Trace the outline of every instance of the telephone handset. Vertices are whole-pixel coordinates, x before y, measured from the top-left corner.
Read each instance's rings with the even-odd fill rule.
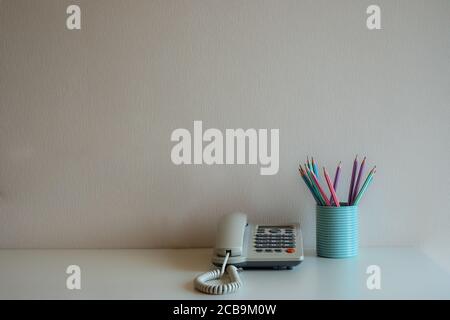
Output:
[[[194,282],[196,288],[203,292],[211,294],[222,294],[236,291],[242,284],[238,274],[237,268],[249,269],[256,268],[291,269],[302,262],[304,258],[303,253],[303,249],[302,236],[299,223],[295,223],[279,225],[270,225],[248,224],[247,217],[244,213],[237,212],[223,216],[220,220],[218,227],[215,246],[212,259],[213,264],[222,268],[200,275]],[[217,279],[221,279],[226,268],[229,279],[227,283],[218,284]]]
[[[214,251],[215,255],[224,257],[228,251],[231,257],[242,255],[245,231],[248,224],[246,215],[242,213],[234,213],[222,217],[218,225],[216,239],[216,243]]]

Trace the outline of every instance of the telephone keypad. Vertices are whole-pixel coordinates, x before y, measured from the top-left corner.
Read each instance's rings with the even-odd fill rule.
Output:
[[[291,253],[295,251],[296,244],[295,241],[296,240],[293,228],[292,226],[258,226],[256,233],[254,236],[254,246],[256,252],[266,252],[287,253]]]

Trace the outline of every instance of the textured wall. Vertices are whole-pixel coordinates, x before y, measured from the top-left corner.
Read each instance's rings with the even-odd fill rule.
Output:
[[[212,245],[216,222],[220,215],[238,209],[263,219],[302,219],[306,247],[315,246],[313,202],[296,172],[297,163],[312,154],[332,171],[339,160],[344,161],[342,186],[347,183],[352,159],[356,153],[368,156],[369,165],[377,164],[377,175],[361,205],[361,240],[363,245],[401,245],[426,243],[432,236],[448,234],[450,206],[449,195],[450,10],[450,1],[199,1],[64,1],[2,0],[0,6],[0,248],[43,247],[180,247]],[[274,176],[259,176],[259,166],[174,166],[170,158],[172,130],[183,127],[192,130],[193,120],[202,120],[206,128],[280,128],[280,171]],[[80,3],[82,14],[82,31],[68,31],[65,26],[66,6]],[[365,25],[367,5],[378,3],[382,10],[382,31],[369,31]],[[338,193],[343,197],[348,188],[341,187]]]

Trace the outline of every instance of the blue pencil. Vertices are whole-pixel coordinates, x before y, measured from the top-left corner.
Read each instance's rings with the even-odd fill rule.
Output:
[[[302,167],[300,164],[299,172],[308,187],[309,191],[311,191],[312,194],[318,205],[323,205],[322,201],[319,196],[318,196],[314,187],[312,183],[309,179],[306,172]]]
[[[306,175],[306,174],[300,166],[299,172],[300,170],[300,175],[301,175],[305,183],[316,201],[317,204],[320,205],[321,205],[321,201],[320,200],[317,196],[311,184],[311,183]]]
[[[316,163],[314,161],[313,156],[311,159],[312,163],[313,171],[317,178],[319,178],[318,167]]]

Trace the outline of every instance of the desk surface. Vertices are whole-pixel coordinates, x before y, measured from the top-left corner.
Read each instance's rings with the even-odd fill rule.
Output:
[[[345,260],[337,260],[317,258],[312,251],[307,251],[304,262],[294,270],[274,271],[267,270],[245,271],[240,274],[245,285],[238,293],[224,296],[210,296],[196,292],[193,288],[192,281],[196,275],[208,270],[211,253],[211,249],[161,250],[0,250],[0,299],[373,299],[450,298],[450,275],[417,249],[409,248],[371,248],[361,250],[359,257]],[[67,290],[66,285],[66,268],[70,265],[78,265],[81,269],[81,290]],[[381,290],[368,290],[366,284],[367,277],[366,270],[369,265],[378,265],[381,269]]]

